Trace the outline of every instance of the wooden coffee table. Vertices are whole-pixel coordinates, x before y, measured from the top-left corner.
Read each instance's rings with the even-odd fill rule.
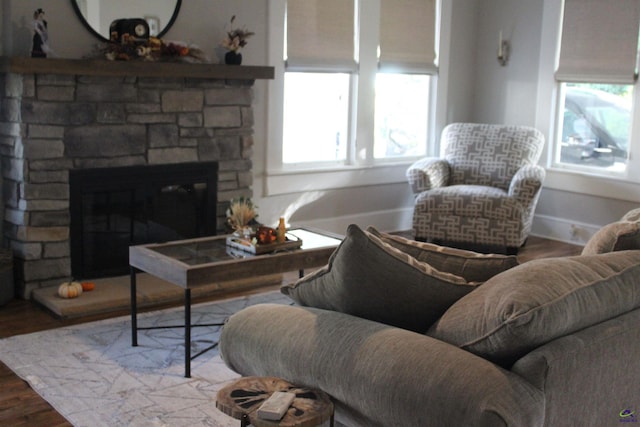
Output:
[[[191,354],[191,326],[212,326],[221,324],[191,325],[191,289],[202,285],[252,277],[296,271],[302,275],[304,270],[325,265],[333,252],[341,241],[341,236],[309,229],[300,228],[290,230],[288,234],[302,240],[302,246],[298,249],[255,255],[228,247],[226,243],[226,236],[217,236],[169,242],[165,243],[131,246],[129,250],[131,301],[132,346],[137,346],[137,331],[143,329],[154,329],[172,327],[180,327],[185,329],[185,377],[190,377],[190,361],[194,358],[216,346],[215,344],[193,356]],[[183,325],[156,327],[137,327],[137,294],[136,275],[140,271],[148,273],[178,286],[184,289],[184,300],[185,320]]]
[[[244,377],[226,386],[217,392],[216,407],[226,414],[241,421],[241,427],[252,425],[256,427],[315,427],[329,420],[332,427],[334,423],[333,415],[334,411],[333,404],[327,394],[319,390],[298,387],[282,379],[274,377]],[[257,411],[264,401],[277,391],[293,392],[297,395],[290,407],[281,420],[277,421],[271,421],[262,419],[257,416]]]

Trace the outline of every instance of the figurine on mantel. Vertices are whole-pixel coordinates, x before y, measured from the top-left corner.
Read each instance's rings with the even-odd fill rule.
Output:
[[[44,18],[45,12],[39,7],[34,13],[33,27],[34,31],[32,44],[31,57],[40,58],[46,58],[51,51],[48,45],[48,33],[47,22]]]

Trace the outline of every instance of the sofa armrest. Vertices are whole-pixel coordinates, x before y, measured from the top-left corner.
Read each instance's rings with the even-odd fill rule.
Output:
[[[541,392],[519,377],[473,354],[427,336],[340,313],[312,308],[269,304],[263,304],[247,308],[231,316],[221,333],[220,346],[221,357],[229,367],[242,375],[277,376],[299,385],[320,389],[330,394],[336,402],[338,419],[361,425],[400,426],[440,426],[444,425],[485,426],[539,426],[544,418],[543,396]]]
[[[527,165],[520,168],[511,181],[509,189],[509,196],[514,197],[527,209],[535,205],[546,174],[545,169],[537,165]]]
[[[640,308],[550,342],[527,354],[513,365],[512,371],[530,382],[543,391],[546,397],[545,408],[545,425],[563,427],[592,425],[590,426],[621,425],[620,411],[627,409],[638,409],[638,398],[640,394],[640,365],[637,358],[640,353]]]
[[[450,170],[448,162],[443,159],[432,157],[428,157],[419,160],[412,164],[406,171],[406,176],[411,186],[413,193],[416,194],[435,188],[445,186],[449,182]]]

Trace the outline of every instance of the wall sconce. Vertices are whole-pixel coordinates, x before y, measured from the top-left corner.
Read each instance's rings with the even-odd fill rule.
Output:
[[[499,31],[499,41],[497,55],[497,60],[501,66],[506,66],[509,59],[510,53],[510,44],[508,40],[503,40],[502,31]]]

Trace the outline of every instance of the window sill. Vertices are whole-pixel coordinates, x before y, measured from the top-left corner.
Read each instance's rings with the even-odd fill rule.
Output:
[[[629,179],[618,177],[605,177],[605,176],[561,169],[551,169],[547,170],[545,181],[543,186],[547,188],[614,199],[640,203],[640,183],[630,181]]]
[[[407,183],[405,174],[407,169],[412,162],[404,162],[391,165],[363,167],[346,167],[322,170],[294,171],[277,171],[267,172],[265,179],[265,193],[269,196],[310,191],[327,190],[399,183]]]

